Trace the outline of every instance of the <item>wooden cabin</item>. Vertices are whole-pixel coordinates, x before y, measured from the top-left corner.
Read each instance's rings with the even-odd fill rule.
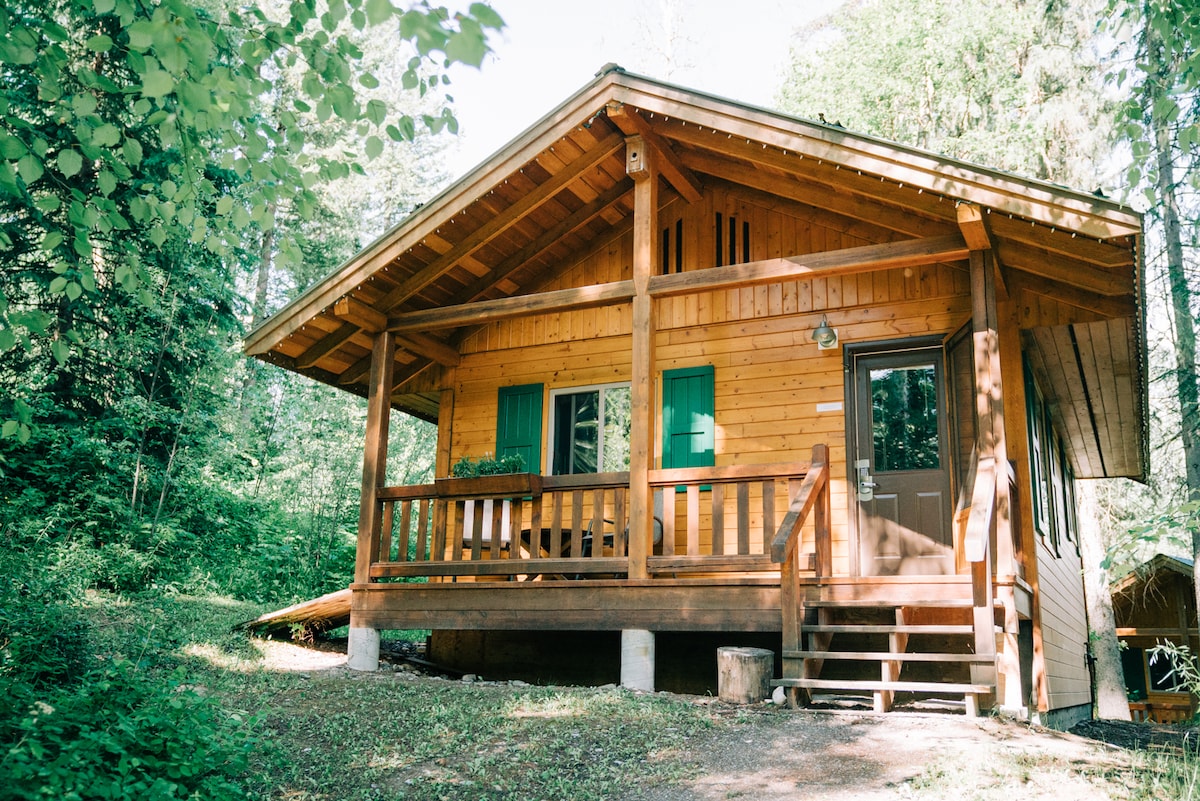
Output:
[[[1130,700],[1131,717],[1135,720],[1171,723],[1191,720],[1197,711],[1197,698],[1187,691],[1180,689],[1169,659],[1152,655],[1154,647],[1164,642],[1187,646],[1192,654],[1200,654],[1200,632],[1197,628],[1197,616],[1192,561],[1159,553],[1112,584],[1111,590],[1118,637],[1123,644],[1121,655],[1125,681]]]
[[[654,686],[655,636],[672,632],[762,633],[779,643],[779,683],[799,699],[826,692],[867,692],[885,710],[899,693],[934,693],[1066,721],[1088,713],[1090,696],[1073,481],[1146,473],[1140,215],[1101,196],[1016,176],[648,79],[609,68],[489,159],[249,334],[246,353],[369,399],[350,647],[352,665],[374,668],[380,629],[426,628],[439,632],[620,632],[620,680],[634,688]],[[384,486],[388,416],[394,408],[438,424],[437,481],[425,486]],[[526,473],[465,479],[450,476],[461,459],[521,455]]]

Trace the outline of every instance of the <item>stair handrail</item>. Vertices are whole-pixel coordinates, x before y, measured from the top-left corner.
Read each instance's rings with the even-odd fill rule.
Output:
[[[995,511],[996,495],[996,474],[994,457],[985,457],[977,461],[971,498],[971,509],[964,538],[965,555],[968,562],[985,562],[989,545],[992,520]]]
[[[814,446],[810,466],[793,500],[771,543],[771,559],[773,563],[789,564],[793,561],[802,528],[812,510],[817,507],[819,519],[815,538],[816,556],[816,569],[818,577],[831,573],[831,546],[828,515],[828,492],[829,478],[828,447],[822,443]]]

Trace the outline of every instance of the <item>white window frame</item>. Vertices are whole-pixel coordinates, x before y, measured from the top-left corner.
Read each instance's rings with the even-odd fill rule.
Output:
[[[552,475],[555,456],[557,425],[557,397],[563,395],[572,395],[598,391],[599,401],[598,407],[597,468],[602,467],[604,463],[604,427],[603,423],[606,418],[605,394],[607,390],[618,389],[631,389],[630,381],[556,388],[549,391],[548,428],[546,438],[546,453],[544,475]]]

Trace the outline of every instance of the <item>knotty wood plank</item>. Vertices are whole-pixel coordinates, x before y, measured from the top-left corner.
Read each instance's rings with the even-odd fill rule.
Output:
[[[706,555],[694,556],[656,556],[648,557],[648,568],[651,574],[669,574],[695,572],[701,573],[716,572],[774,572],[780,568],[765,554],[726,554],[710,556]]]
[[[467,576],[477,575],[568,574],[625,573],[627,566],[627,559],[603,556],[602,558],[546,558],[534,560],[510,559],[412,563],[407,562],[377,563],[372,567],[372,577]]]
[[[446,532],[454,527],[453,512],[453,503],[440,499],[433,502],[435,506],[435,520],[440,517],[444,522],[444,526],[434,526],[432,537],[431,555],[439,559],[444,559],[446,546],[445,537]],[[423,499],[419,504],[419,511],[417,535],[417,559],[421,560],[426,558],[425,548],[429,518],[429,501]]]
[[[401,501],[400,528],[397,544],[397,552],[396,561],[409,561],[408,553],[409,549],[411,534],[412,500]]]
[[[699,548],[699,486],[694,484],[686,486],[687,556],[696,556],[700,555]]]
[[[571,525],[570,554],[572,558],[582,558],[582,538],[583,534],[582,527],[584,491],[576,490],[571,493]]]
[[[339,348],[351,338],[360,332],[359,327],[352,322],[345,322],[338,329],[322,338],[304,352],[295,358],[294,364],[297,369],[305,369],[313,366],[322,359]]]
[[[383,502],[380,537],[379,554],[379,558],[383,561],[392,561],[391,553],[391,549],[394,509],[395,502]]]
[[[395,332],[406,332],[460,327],[544,313],[572,311],[628,302],[634,297],[632,281],[617,281],[596,285],[547,291],[533,294],[478,301],[396,314],[389,317],[388,329]]]
[[[725,530],[724,512],[725,502],[725,484],[713,484],[710,495],[711,507],[711,551],[714,556],[719,556],[725,554],[725,542],[724,538]],[[690,504],[689,507],[689,533],[691,528],[690,519]]]
[[[549,554],[550,558],[560,558],[563,552],[562,543],[562,532],[564,492],[554,492],[551,522],[550,545]]]
[[[770,554],[770,542],[776,529],[775,522],[775,494],[776,484],[775,480],[767,480],[762,483],[762,550],[764,554]]]
[[[880,245],[870,245],[728,266],[723,268],[651,277],[650,292],[654,297],[668,297],[686,293],[747,286],[808,276],[816,278],[922,265],[942,261],[957,261],[966,257],[968,252],[960,235],[955,235],[902,241]],[[824,302],[824,286],[822,286],[820,302]]]
[[[748,482],[739,482],[736,486],[737,510],[737,554],[749,554],[750,530],[750,487]]]

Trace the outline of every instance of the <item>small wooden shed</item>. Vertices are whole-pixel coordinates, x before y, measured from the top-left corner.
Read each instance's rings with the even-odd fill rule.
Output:
[[[1166,723],[1190,720],[1195,713],[1198,699],[1187,691],[1177,689],[1179,682],[1172,674],[1171,662],[1164,657],[1153,658],[1152,649],[1165,642],[1188,647],[1193,655],[1200,653],[1200,632],[1197,628],[1197,616],[1192,561],[1159,553],[1111,584],[1111,590],[1118,637],[1122,644],[1122,663],[1133,719]]]
[[[428,628],[437,631],[620,631],[622,680],[634,686],[653,686],[655,635],[670,632],[759,632],[778,638],[782,685],[795,693],[866,692],[885,710],[897,693],[934,693],[1068,720],[1087,711],[1090,695],[1073,489],[1075,479],[1145,475],[1145,353],[1141,303],[1141,216],[1113,201],[610,69],[247,336],[246,353],[369,398],[357,569],[352,586],[351,661],[370,669],[380,628]],[[437,481],[429,486],[383,486],[388,420],[392,408],[438,423]],[[449,476],[461,457],[521,455],[527,474],[461,480]]]

